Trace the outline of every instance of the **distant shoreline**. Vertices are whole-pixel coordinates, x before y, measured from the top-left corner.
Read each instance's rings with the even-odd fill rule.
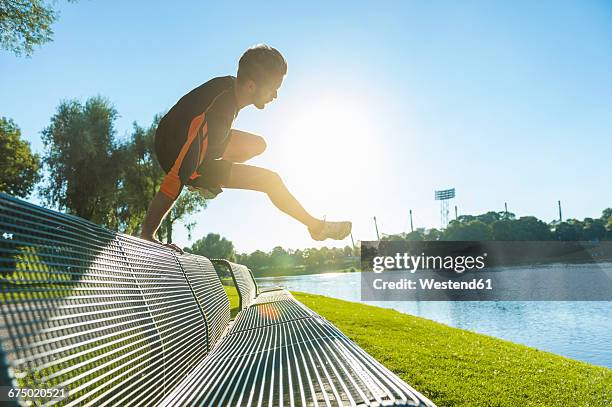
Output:
[[[268,269],[258,272],[253,270],[255,278],[280,277],[286,277],[304,275],[324,274],[335,273],[345,273],[360,272],[362,271],[360,267],[345,267],[347,268],[335,269],[302,270],[293,268]]]

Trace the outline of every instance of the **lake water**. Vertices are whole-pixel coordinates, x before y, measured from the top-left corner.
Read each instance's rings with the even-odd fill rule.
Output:
[[[612,301],[554,302],[525,302],[503,301],[490,302],[430,301],[360,301],[360,273],[332,273],[283,277],[257,278],[258,283],[262,286],[279,285],[291,290],[323,295],[340,299],[374,305],[429,319],[448,325],[504,339],[593,364],[612,368]]]

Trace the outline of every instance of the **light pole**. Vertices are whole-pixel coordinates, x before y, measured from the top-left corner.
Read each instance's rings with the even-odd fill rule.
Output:
[[[373,217],[373,218],[376,231],[377,239],[379,242],[380,240],[379,230],[378,229],[376,216]]]
[[[409,212],[410,218],[410,222],[411,232],[415,231],[414,230],[413,225],[412,210],[410,208]]]

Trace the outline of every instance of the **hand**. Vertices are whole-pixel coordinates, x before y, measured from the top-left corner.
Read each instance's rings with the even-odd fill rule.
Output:
[[[184,252],[180,247],[173,243],[167,243],[163,245],[181,254],[184,254]],[[160,243],[161,245],[161,242]]]
[[[184,252],[180,247],[173,243],[167,243],[165,244],[155,238],[155,237],[148,235],[141,234],[141,238],[148,241],[167,247],[181,254],[184,254]]]

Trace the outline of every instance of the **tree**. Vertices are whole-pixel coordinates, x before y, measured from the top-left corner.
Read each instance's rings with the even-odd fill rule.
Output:
[[[308,269],[312,269],[324,265],[324,257],[321,253],[317,248],[309,248],[304,250],[304,264]]]
[[[405,233],[401,233],[399,234],[394,234],[386,235],[388,234],[383,234],[383,238],[382,236],[381,241],[401,241],[405,240]]]
[[[1,117],[0,123],[0,192],[4,192],[14,196],[22,197],[26,197],[31,193],[34,186],[39,179],[40,159],[38,155],[32,153],[29,143],[21,139],[21,132],[19,128],[12,120]]]
[[[600,219],[604,222],[604,224],[612,225],[612,208],[607,208],[602,211],[602,215]]]
[[[443,239],[449,241],[467,241],[492,240],[492,234],[490,226],[479,220],[473,220],[466,223],[464,223],[457,221],[452,221],[443,234]]]
[[[256,250],[256,251],[251,253],[248,257],[248,259],[244,264],[256,272],[262,269],[268,268],[269,258],[267,254],[260,250]]]
[[[0,47],[6,50],[11,51],[18,56],[24,55],[31,56],[33,52],[34,46],[43,44],[52,40],[53,32],[50,26],[57,20],[58,14],[53,6],[55,2],[50,3],[43,0],[0,0]]]
[[[581,239],[582,225],[578,220],[571,219],[566,222],[562,222],[555,227],[555,236],[556,240],[567,241],[577,241]]]
[[[302,250],[298,249],[296,250],[291,252],[291,260],[293,265],[298,266],[302,266],[304,263],[304,254]]]
[[[553,236],[547,224],[532,216],[526,216],[516,220],[500,220],[495,222],[491,225],[494,240],[505,241],[534,241],[551,240]]]
[[[196,241],[187,251],[191,253],[201,255],[210,258],[217,258],[226,259],[233,261],[235,256],[233,243],[225,238],[220,236],[219,234],[209,233],[207,236]]]
[[[280,246],[275,246],[269,254],[269,260],[270,266],[275,267],[287,267],[291,265],[291,259],[289,253],[285,249]]]
[[[606,239],[606,228],[604,223],[602,219],[597,219],[585,218],[583,223],[582,236],[582,240],[593,241],[598,241]]]
[[[423,234],[423,237],[425,241],[434,241],[441,240],[442,238],[442,232],[435,228],[434,228],[426,230]]]
[[[117,116],[116,111],[105,98],[95,97],[88,99],[84,105],[75,100],[62,102],[51,120],[51,124],[42,131],[42,138],[46,150],[43,160],[49,174],[49,180],[41,189],[41,194],[48,204],[55,205],[85,219],[114,228],[118,227],[117,198],[123,161],[123,157],[115,140],[114,122]]]
[[[458,222],[463,223],[467,223],[471,221],[477,220],[475,215],[459,215],[455,221]]]
[[[490,211],[486,213],[476,216],[476,220],[480,221],[487,224],[491,224],[495,222],[500,220],[500,218],[506,213],[504,212],[498,212]]]
[[[410,241],[422,241],[424,240],[424,236],[423,232],[419,230],[415,230],[406,234],[405,239],[405,240]]]

